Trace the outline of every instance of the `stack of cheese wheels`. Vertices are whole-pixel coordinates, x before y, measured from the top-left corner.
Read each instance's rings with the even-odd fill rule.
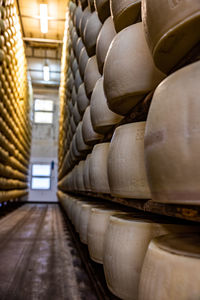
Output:
[[[180,1],[175,1],[171,0],[167,1],[163,0],[159,1],[155,0],[144,0],[142,3],[142,18],[145,30],[145,35],[153,56],[156,66],[165,73],[169,72],[200,40],[200,33],[198,29],[200,26],[200,1],[194,1],[191,6],[191,2],[186,0]]]
[[[111,11],[111,15],[112,15],[116,30],[118,32],[130,25],[131,25],[140,19],[141,11],[141,0],[124,0],[120,1],[116,0],[110,0]]]
[[[109,147],[110,143],[101,143],[94,146],[89,163],[89,175],[91,188],[92,192],[109,194],[110,190],[108,181],[107,168],[107,162]]]
[[[136,24],[129,26],[117,34],[112,42],[107,54],[104,66],[104,88],[108,103],[110,109],[117,113],[122,114],[122,115],[128,113],[141,99],[158,85],[165,76],[164,74],[157,69],[154,63],[145,38],[143,26],[141,22]],[[112,62],[117,61],[117,64]]]
[[[136,123],[132,123],[119,126],[115,131],[111,142],[108,157],[108,176],[110,191],[113,196],[126,198],[147,199],[151,198],[151,196],[146,176],[144,161],[144,142],[145,122],[138,122]]]
[[[14,0],[7,1],[0,1],[0,88],[0,203],[20,198],[27,195],[28,183],[27,185],[31,140],[31,129],[29,117],[31,90],[28,82],[27,71],[27,65],[19,20],[16,7]]]
[[[196,234],[178,234],[174,235],[168,235],[156,238],[150,242],[144,262],[141,275],[139,290],[139,300],[176,300],[199,299],[200,291],[200,280],[199,276],[200,260],[200,236]]]
[[[200,62],[196,62],[179,70],[171,75],[159,85],[154,94],[147,121],[145,137],[145,157],[147,174],[153,200],[157,202],[188,204],[200,204],[200,191],[199,182],[200,178],[199,155],[199,142],[198,138],[199,124],[199,117],[198,113],[200,104],[199,103],[200,87],[199,89]]]
[[[91,209],[91,211],[88,226],[87,234],[88,248],[91,259],[96,262],[102,264],[103,262],[104,246],[104,242],[105,236],[109,222],[109,219],[111,215],[120,211],[120,210],[115,208],[106,206],[104,207],[100,206],[102,207],[95,207]]]
[[[96,43],[98,35],[102,25],[95,10],[94,1],[80,1],[78,4],[69,2],[69,28],[67,22],[64,38],[62,64],[62,73],[60,94],[61,98],[61,109],[60,136],[59,155],[60,159],[59,166],[59,188],[64,191],[70,191],[81,192],[85,190],[84,182],[82,175],[84,168],[86,156],[92,149],[92,147],[104,136],[94,131],[91,121],[90,112],[90,99],[97,80],[102,76],[99,72],[96,57]],[[88,191],[88,184],[86,187]]]
[[[110,290],[118,297],[122,299],[129,300],[138,299],[138,291],[140,275],[144,259],[148,246],[148,245],[152,238],[169,233],[200,231],[198,227],[183,225],[171,223],[163,218],[159,220],[154,215],[154,218],[133,214],[118,214],[110,217],[109,223],[105,237],[104,248],[104,254],[103,263],[107,285]]]

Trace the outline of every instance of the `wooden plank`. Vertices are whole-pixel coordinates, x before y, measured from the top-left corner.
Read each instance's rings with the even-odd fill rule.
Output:
[[[109,201],[123,205],[127,207],[133,208],[144,211],[153,213],[170,217],[173,217],[182,219],[196,222],[200,222],[200,206],[188,205],[180,205],[170,204],[158,203],[154,202],[151,200],[133,199],[117,198],[107,194],[103,194],[87,193],[83,192],[81,193],[72,193],[70,194],[76,196],[74,197],[83,198],[87,198],[88,200],[88,197],[95,199],[100,199],[104,200]]]

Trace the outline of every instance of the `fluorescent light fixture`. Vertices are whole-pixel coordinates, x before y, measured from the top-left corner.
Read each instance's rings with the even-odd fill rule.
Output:
[[[45,65],[43,68],[44,81],[49,81],[50,79],[50,73],[49,66]]]
[[[43,33],[47,33],[48,31],[48,8],[47,4],[40,4],[40,18],[41,32]]]

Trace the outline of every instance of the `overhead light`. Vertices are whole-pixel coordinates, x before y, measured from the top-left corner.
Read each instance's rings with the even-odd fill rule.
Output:
[[[47,33],[48,31],[48,8],[47,4],[40,4],[40,18],[41,32],[43,33]]]
[[[49,81],[50,79],[50,73],[49,66],[45,65],[43,68],[44,81]]]

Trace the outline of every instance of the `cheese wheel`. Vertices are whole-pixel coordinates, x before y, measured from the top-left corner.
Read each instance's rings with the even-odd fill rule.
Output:
[[[186,0],[171,0],[167,1],[163,0],[159,1],[153,0],[144,0],[142,3],[142,17],[147,41],[152,53],[156,66],[165,73],[168,73],[200,40],[200,32],[196,29],[200,27],[200,3],[198,0],[193,2]]]
[[[78,90],[80,86],[83,82],[80,75],[79,69],[77,69],[75,76],[75,85],[76,91],[78,94]]]
[[[83,11],[82,10],[81,6],[78,6],[76,9],[74,17],[74,23],[76,30],[78,34],[79,35],[80,35],[79,26],[80,20],[82,16]]]
[[[84,79],[84,75],[86,66],[89,59],[89,57],[85,48],[86,47],[82,48],[81,53],[80,51],[79,62],[79,68],[80,74],[82,78],[83,79]]]
[[[95,132],[93,129],[91,121],[90,111],[90,107],[89,105],[86,109],[86,110],[83,117],[83,122],[82,129],[83,139],[85,143],[85,144],[92,145],[93,145],[98,141],[103,138],[103,135],[101,135]]]
[[[101,143],[94,146],[89,163],[89,173],[91,188],[92,191],[98,193],[102,193],[109,194],[110,190],[108,182],[107,167],[107,160],[109,148],[110,143]]]
[[[110,45],[112,41],[116,34],[112,17],[109,17],[105,22],[102,27],[100,31],[97,39],[96,48],[96,54],[99,71],[102,75],[103,71],[103,68],[105,59]]]
[[[81,120],[81,117],[79,111],[78,112],[77,102],[76,102],[73,109],[73,115],[74,121],[76,125],[76,127]]]
[[[72,89],[71,99],[72,101],[73,106],[74,108],[74,106],[77,101],[77,94],[75,86],[75,84]],[[73,112],[73,108],[72,110],[72,111],[69,112]]]
[[[91,155],[92,154],[88,154],[86,159],[85,162],[83,172],[83,177],[85,189],[87,191],[91,191],[90,179],[89,174],[89,162]]]
[[[91,119],[92,125],[95,131],[101,134],[104,134],[108,132],[112,127],[114,125],[118,123],[122,120],[123,117],[113,112],[109,109],[107,104],[107,100],[105,96],[103,85],[103,77],[101,77],[96,83],[91,98]]]
[[[82,16],[82,17],[79,24],[79,29],[81,37],[84,43],[84,32],[86,24],[88,19],[91,15],[91,12],[88,6],[84,9]]]
[[[102,23],[110,16],[110,5],[109,0],[94,0],[95,4],[95,8],[98,14],[98,16]]]
[[[75,57],[72,64],[72,72],[75,79],[76,73],[77,69],[78,71],[78,65],[77,60]]]
[[[193,226],[184,225],[180,225],[180,221],[176,224],[170,223],[164,219],[156,220],[155,216],[152,218],[146,217],[142,214],[133,214],[114,215],[110,217],[108,226],[104,242],[104,249],[103,266],[107,284],[112,293],[121,299],[128,300],[138,300],[138,294],[140,275],[145,255],[149,244],[152,238],[169,233],[186,232],[184,231],[191,232],[199,229]],[[162,277],[162,271],[157,275]],[[156,278],[158,284],[159,278]],[[160,285],[161,292],[163,291]],[[157,299],[163,299],[161,297]],[[151,274],[151,276],[155,276]]]
[[[76,132],[76,145],[77,149],[80,153],[84,152],[82,153],[86,153],[90,150],[90,146],[86,145],[83,139],[82,132],[82,121],[81,121],[78,126]]]
[[[94,88],[97,81],[101,76],[98,69],[97,63],[96,56],[94,56],[89,59],[85,70],[84,77],[85,89],[87,97],[90,99],[92,93]]]
[[[81,159],[82,153],[79,152],[76,145],[76,141],[75,136],[77,135],[74,135],[72,141],[72,151],[74,155],[77,159],[77,161],[80,157]]]
[[[87,244],[88,242],[87,236],[88,230],[88,225],[90,217],[91,211],[91,209],[97,206],[99,207],[101,204],[100,200],[98,204],[98,202],[86,203],[83,202],[81,205],[80,219],[79,224],[79,233],[80,239],[82,243]]]
[[[146,42],[143,29],[142,23],[138,23],[128,27],[117,34],[113,40],[107,54],[104,66],[104,88],[110,110],[123,115],[129,112],[144,96],[158,85],[165,76],[165,75],[158,70],[155,66],[149,49]]]
[[[77,41],[75,51],[76,56],[77,60],[78,61],[79,61],[79,57],[82,49],[83,49],[84,45],[82,41],[82,38],[79,38]]]
[[[142,199],[147,199],[151,198],[149,187],[147,182],[146,173],[144,162],[144,140],[145,122],[139,122],[137,123],[133,123],[120,126],[115,130],[110,146],[108,158],[108,177],[111,194],[114,196],[119,197]]]
[[[88,100],[85,90],[85,86],[83,82],[79,87],[78,93],[77,96],[77,106],[80,114],[83,115],[85,111],[85,110],[89,104],[89,98]]]
[[[112,207],[96,207],[91,209],[90,219],[89,219],[87,236],[88,246],[89,253],[92,260],[98,263],[102,264],[103,262],[104,244],[104,240],[110,216],[118,212],[119,212],[119,210],[111,208]]]
[[[199,234],[180,234],[178,235],[168,235],[156,238],[150,243],[144,262],[142,270],[139,288],[139,300],[173,300],[180,299],[178,300],[199,299],[200,291],[200,279],[199,275],[200,261],[200,254],[199,250],[200,244],[200,239]]]
[[[117,32],[118,32],[127,27],[130,25],[134,24],[140,18],[141,4],[141,0],[120,0],[122,1],[116,0],[110,0],[111,15],[113,19],[115,26]]]
[[[80,191],[84,191],[85,189],[83,178],[83,172],[84,162],[83,160],[79,162],[77,170],[77,190]]]
[[[74,121],[73,114],[72,117],[70,119],[70,124],[73,135],[74,134],[76,130],[76,125]]]
[[[99,32],[101,28],[102,24],[100,21],[96,12],[93,12],[90,17],[89,17],[85,26],[85,28],[83,38],[87,52],[90,57],[95,55],[96,49],[96,42]]]
[[[159,85],[154,94],[147,121],[147,125],[145,135],[145,158],[147,174],[153,200],[157,202],[187,204],[200,204],[200,189],[199,184],[200,178],[199,153],[199,142],[198,129],[200,125],[198,111],[200,106],[199,102],[200,88],[198,79],[200,75],[200,62],[196,62],[179,70],[171,75]]]

